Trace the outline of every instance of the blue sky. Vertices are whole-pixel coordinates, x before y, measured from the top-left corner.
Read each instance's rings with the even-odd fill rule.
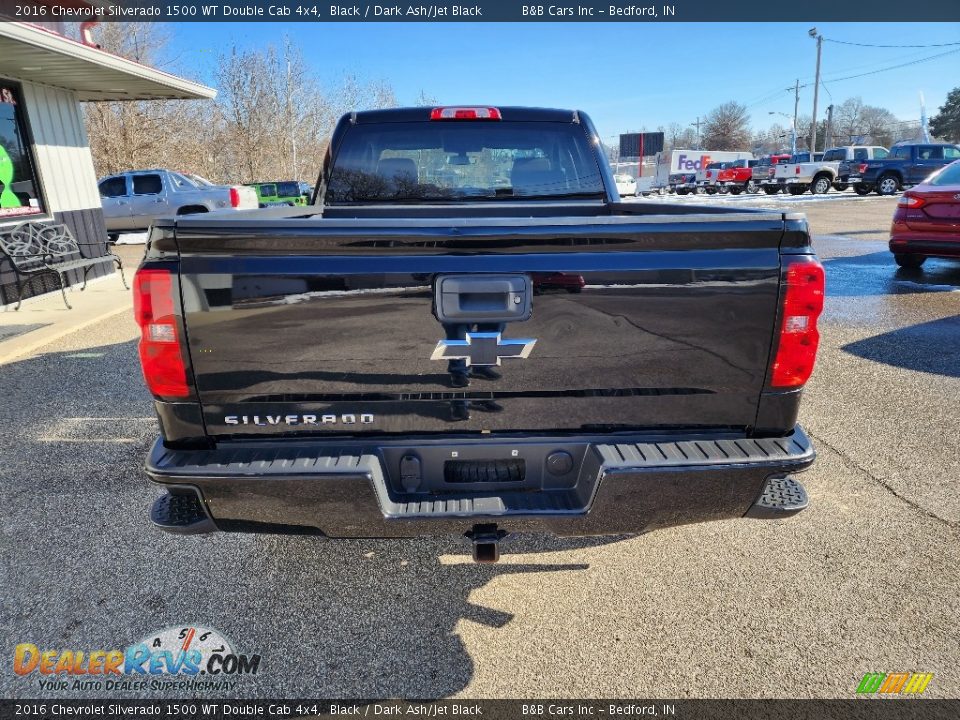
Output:
[[[281,43],[287,34],[304,50],[306,61],[321,82],[333,84],[347,72],[366,80],[384,79],[392,85],[402,104],[412,104],[422,90],[445,104],[521,104],[579,108],[590,113],[604,137],[675,122],[690,123],[724,101],[735,100],[748,105],[754,127],[760,128],[785,119],[767,114],[771,111],[793,113],[793,81],[812,83],[800,94],[800,114],[811,113],[816,44],[807,34],[810,23],[745,24],[639,23],[264,23],[233,22],[172,24],[172,52],[195,78],[210,82],[212,59],[235,43],[242,47]],[[890,71],[847,80],[840,79],[960,49],[960,45],[936,48],[867,48],[824,42],[819,117],[828,103],[859,95],[866,104],[886,107],[903,120],[920,118],[918,92],[925,94],[928,115],[934,114],[951,88],[960,85],[960,52]],[[895,45],[929,45],[960,42],[960,25],[945,23],[827,23],[816,26],[825,38],[852,42]]]

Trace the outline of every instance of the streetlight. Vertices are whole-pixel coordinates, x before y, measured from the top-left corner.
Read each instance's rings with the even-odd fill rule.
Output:
[[[815,79],[813,105],[813,111],[812,126],[810,136],[811,140],[810,145],[811,161],[816,150],[817,120],[818,93],[820,82],[821,50],[823,37],[817,31],[815,26],[808,31],[808,35],[817,41],[817,53]]]
[[[792,143],[791,150],[791,154],[795,155],[797,151],[797,136],[795,120],[790,114],[777,111],[769,111],[768,114],[773,115],[780,115],[785,117],[791,121],[791,139]]]

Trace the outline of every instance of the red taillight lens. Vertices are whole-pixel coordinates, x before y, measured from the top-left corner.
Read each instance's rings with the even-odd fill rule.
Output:
[[[235,208],[239,207],[240,203],[240,193],[238,189],[239,188],[231,187],[229,193],[231,207]]]
[[[800,167],[798,166],[796,167],[795,168],[795,174],[799,175],[801,171]]]
[[[923,198],[909,194],[905,194],[898,199],[897,205],[906,208],[914,209],[922,207],[926,202]]]
[[[502,120],[499,109],[490,107],[438,107],[431,110],[430,120]]]
[[[865,163],[860,163],[858,167],[858,173],[861,174],[865,173],[867,169],[867,164]]]
[[[825,284],[824,269],[816,259],[792,263],[787,269],[783,294],[783,316],[777,351],[772,366],[771,386],[777,388],[795,388],[805,385],[813,370],[819,342],[817,320],[823,308]]]
[[[712,171],[707,171],[706,173],[706,177],[708,178],[712,177]]]
[[[180,345],[177,317],[174,311],[173,283],[171,272],[165,269],[139,269],[134,277],[134,316],[141,330],[139,349],[142,371],[148,388],[152,394],[159,397],[182,398],[191,396],[186,379],[186,369]]]

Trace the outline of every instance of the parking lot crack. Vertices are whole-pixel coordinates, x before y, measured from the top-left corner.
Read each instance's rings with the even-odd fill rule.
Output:
[[[837,454],[844,464],[866,476],[903,502],[926,516],[942,523],[953,529],[958,528],[958,523],[947,519],[940,516],[900,493],[884,479],[874,474],[855,460],[849,454],[807,429],[808,436]]]

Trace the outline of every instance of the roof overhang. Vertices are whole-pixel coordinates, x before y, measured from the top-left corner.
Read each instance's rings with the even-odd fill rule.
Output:
[[[207,99],[215,97],[217,91],[206,86],[126,59],[97,48],[89,46],[40,27],[18,22],[0,22],[0,76],[72,90],[84,101],[172,99]]]

